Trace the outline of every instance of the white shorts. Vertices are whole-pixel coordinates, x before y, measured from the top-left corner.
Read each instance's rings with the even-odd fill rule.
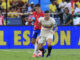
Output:
[[[53,34],[50,34],[46,36],[40,36],[40,40],[39,38],[38,43],[43,43],[47,42],[48,39],[52,39],[53,41]]]

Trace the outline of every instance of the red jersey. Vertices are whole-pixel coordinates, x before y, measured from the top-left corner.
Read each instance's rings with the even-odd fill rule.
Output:
[[[34,28],[34,30],[38,30],[39,29],[40,31],[41,27],[38,25],[39,23],[38,19],[41,17],[44,17],[44,13],[42,11],[39,13],[38,14],[35,10],[35,12],[33,12],[33,16],[35,17]]]
[[[0,16],[0,25],[3,25],[3,16]]]

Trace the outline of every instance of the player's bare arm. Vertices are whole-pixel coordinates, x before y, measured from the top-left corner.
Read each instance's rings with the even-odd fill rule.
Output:
[[[54,27],[55,29],[53,32],[53,36],[58,29],[58,27],[56,26]],[[51,28],[53,29],[53,27]]]

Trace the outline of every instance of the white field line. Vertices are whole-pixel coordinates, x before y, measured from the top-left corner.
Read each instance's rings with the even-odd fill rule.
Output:
[[[28,53],[33,54],[33,51],[19,51],[7,50],[0,50],[1,51],[6,52],[16,52],[14,53],[26,52],[24,55],[26,55]],[[56,54],[56,52],[54,52],[53,55],[80,55],[80,53],[67,53],[63,54],[65,53],[60,54]],[[13,53],[11,53],[11,54],[12,54]]]
[[[7,50],[0,50],[0,51],[9,52],[22,52],[33,53],[32,51],[19,51]]]

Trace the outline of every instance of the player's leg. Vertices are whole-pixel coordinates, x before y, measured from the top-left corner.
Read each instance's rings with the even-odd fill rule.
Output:
[[[41,37],[40,38],[38,41],[38,47],[41,52],[42,50],[42,57],[44,57],[44,53],[45,51],[43,47],[43,44],[45,40],[45,38]]]
[[[35,44],[37,36],[36,30],[34,30],[33,33],[32,40],[32,44]]]
[[[33,35],[32,42],[33,43],[35,47],[34,50],[33,57],[37,57],[36,56],[39,51],[38,47],[38,43],[37,40],[39,40],[40,32],[40,30],[35,30]]]
[[[38,48],[38,43],[37,43],[35,38],[34,50],[34,54],[37,54]]]
[[[37,46],[38,48],[36,41],[37,35],[36,31],[34,31],[32,39],[32,44],[34,44],[34,50],[33,57],[36,57],[37,51]]]
[[[37,53],[41,51],[38,49],[38,41],[40,37],[40,30],[37,30],[37,33],[36,44],[37,47],[36,48]]]
[[[33,56],[35,58],[37,54],[37,46],[36,39],[33,38],[34,49]]]
[[[52,45],[53,35],[52,37],[48,37],[47,39],[48,49],[48,53],[46,57],[49,57],[51,55]]]
[[[40,50],[38,48],[38,41],[40,37],[39,35],[36,39],[36,44],[37,48],[36,46],[37,50],[36,48],[37,54]]]
[[[32,38],[32,44],[35,44],[36,40],[35,38]]]

